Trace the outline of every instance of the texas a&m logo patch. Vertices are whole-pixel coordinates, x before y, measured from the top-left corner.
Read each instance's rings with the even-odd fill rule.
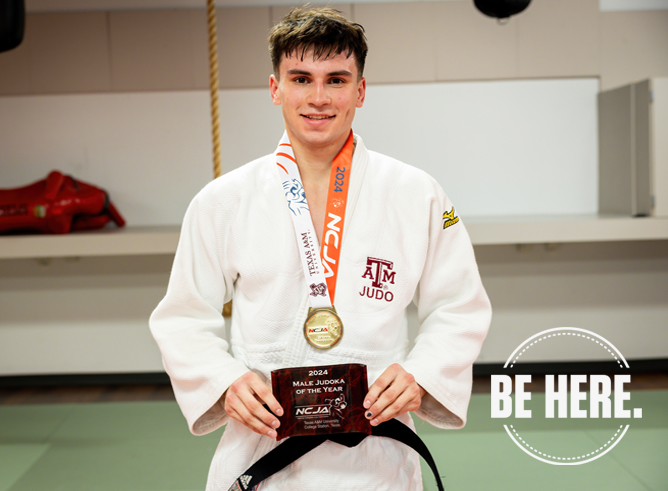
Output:
[[[394,285],[396,272],[393,269],[393,263],[387,260],[368,257],[365,271],[362,278],[372,281],[370,285],[365,285],[359,294],[375,300],[383,300],[390,302],[393,300],[394,296],[390,289],[390,285]]]
[[[325,296],[327,295],[327,291],[325,283],[321,283],[317,284],[314,283],[310,285],[311,291],[310,295],[315,297],[320,296]]]

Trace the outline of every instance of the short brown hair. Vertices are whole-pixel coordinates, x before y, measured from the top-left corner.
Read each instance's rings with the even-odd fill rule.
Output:
[[[366,57],[368,49],[363,27],[359,24],[348,21],[339,11],[328,7],[314,8],[307,5],[293,9],[283,18],[281,22],[271,29],[269,37],[269,50],[275,76],[279,77],[279,66],[283,56],[299,56],[303,60],[307,51],[314,49],[314,59],[327,58],[345,52],[347,57],[354,55],[358,71],[358,77],[362,77]]]

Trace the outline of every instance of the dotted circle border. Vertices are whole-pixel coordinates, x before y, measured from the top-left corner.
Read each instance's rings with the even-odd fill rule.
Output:
[[[517,355],[510,365],[511,369],[525,351],[535,344],[536,344],[544,339],[560,336],[575,336],[583,338],[590,340],[594,342],[610,353],[611,356],[615,359],[618,364],[620,368],[624,368],[621,361],[614,352],[609,349],[609,347],[595,339],[595,338],[585,334],[570,332],[557,333],[549,334],[536,339],[529,344],[520,352]]]
[[[557,461],[575,461],[583,459],[589,457],[598,453],[605,449],[617,436],[624,427],[622,424],[619,428],[607,443],[606,443],[596,450],[581,456],[573,457],[561,457],[553,456],[544,453],[540,451],[529,445],[517,432],[511,424],[509,426],[518,439],[520,441],[527,447],[535,453],[547,458],[556,460]]]
[[[595,459],[602,455],[595,456],[613,442],[624,426],[622,424],[612,437],[602,446],[598,449],[594,451],[578,457],[562,457],[552,456],[539,451],[531,446],[523,439],[519,435],[512,425],[509,425],[512,431],[523,444],[536,454],[552,459],[552,462],[546,461],[544,462],[559,464],[572,464],[583,463],[585,462],[577,462],[593,455]],[[608,346],[604,343],[599,342],[596,338],[588,335],[575,332],[559,332],[557,333],[547,334],[534,340],[523,348],[517,355],[510,365],[511,369],[525,351],[535,344],[545,339],[560,336],[574,336],[589,340],[594,342],[607,351],[615,360],[618,364],[620,368],[624,368],[621,361],[614,352],[610,350]],[[617,442],[621,441],[618,438]],[[555,330],[548,330],[551,332]]]

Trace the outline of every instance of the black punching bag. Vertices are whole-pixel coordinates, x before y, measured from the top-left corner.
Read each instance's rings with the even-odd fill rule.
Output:
[[[474,4],[479,11],[488,16],[501,19],[506,19],[523,11],[529,4],[531,0],[474,0]]]
[[[0,0],[0,52],[7,51],[16,48],[23,40],[25,25],[25,7],[24,0]]]

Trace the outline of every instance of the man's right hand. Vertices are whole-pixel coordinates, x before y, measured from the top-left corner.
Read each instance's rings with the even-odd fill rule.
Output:
[[[270,389],[256,373],[249,371],[232,383],[224,395],[224,409],[231,418],[235,419],[257,433],[274,438],[278,437],[275,429],[281,425],[275,415],[282,416],[283,410],[272,394]],[[264,408],[263,404],[267,405],[274,414],[272,414]]]

